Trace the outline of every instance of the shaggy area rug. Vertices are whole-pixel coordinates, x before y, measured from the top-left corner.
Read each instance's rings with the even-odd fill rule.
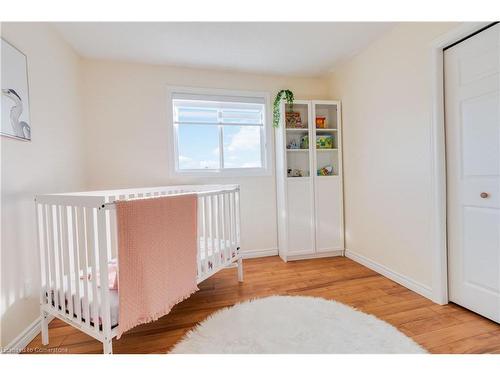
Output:
[[[170,352],[179,354],[218,353],[262,354],[283,353],[427,353],[424,349],[395,328],[373,316],[361,312],[340,303],[319,298],[295,296],[274,296],[241,303],[214,313],[185,336]]]

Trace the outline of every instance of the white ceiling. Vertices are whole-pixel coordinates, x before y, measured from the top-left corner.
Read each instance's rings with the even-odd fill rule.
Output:
[[[392,27],[393,23],[350,22],[312,23],[174,23],[92,22],[90,23],[54,23],[56,28],[78,53],[87,58],[106,59],[202,68],[219,69],[257,73],[302,76],[319,76],[328,72],[339,62],[353,56]]]

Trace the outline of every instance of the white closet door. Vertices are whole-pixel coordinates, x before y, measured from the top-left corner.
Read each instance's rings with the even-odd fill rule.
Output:
[[[445,93],[447,150],[448,226],[448,247],[449,293],[450,300],[500,323],[500,110],[499,87],[500,54],[499,50],[500,38],[500,25],[497,24],[445,51]]]

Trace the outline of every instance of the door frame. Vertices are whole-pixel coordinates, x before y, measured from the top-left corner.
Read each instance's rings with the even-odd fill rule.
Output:
[[[451,45],[493,23],[494,22],[468,22],[459,25],[433,41],[430,46],[432,71],[431,76],[432,103],[431,134],[430,150],[431,154],[431,171],[432,207],[431,224],[433,252],[432,257],[432,301],[441,304],[449,303],[448,292],[447,231],[447,194],[445,122],[444,93],[444,48]]]

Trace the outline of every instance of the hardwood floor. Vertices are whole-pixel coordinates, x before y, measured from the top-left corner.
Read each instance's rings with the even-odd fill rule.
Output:
[[[201,284],[198,292],[174,308],[170,314],[152,323],[137,327],[113,343],[114,353],[165,353],[191,328],[217,310],[248,299],[273,295],[304,295],[333,299],[374,315],[393,325],[433,353],[500,353],[500,325],[456,305],[452,304],[440,306],[373,271],[347,258],[340,257],[298,261],[284,263],[277,257],[244,260],[245,272],[245,283],[238,284],[235,269],[223,270]],[[102,353],[101,343],[55,318],[50,325],[50,343],[44,352],[68,353]],[[28,352],[41,348],[41,339],[39,334],[28,346]]]

